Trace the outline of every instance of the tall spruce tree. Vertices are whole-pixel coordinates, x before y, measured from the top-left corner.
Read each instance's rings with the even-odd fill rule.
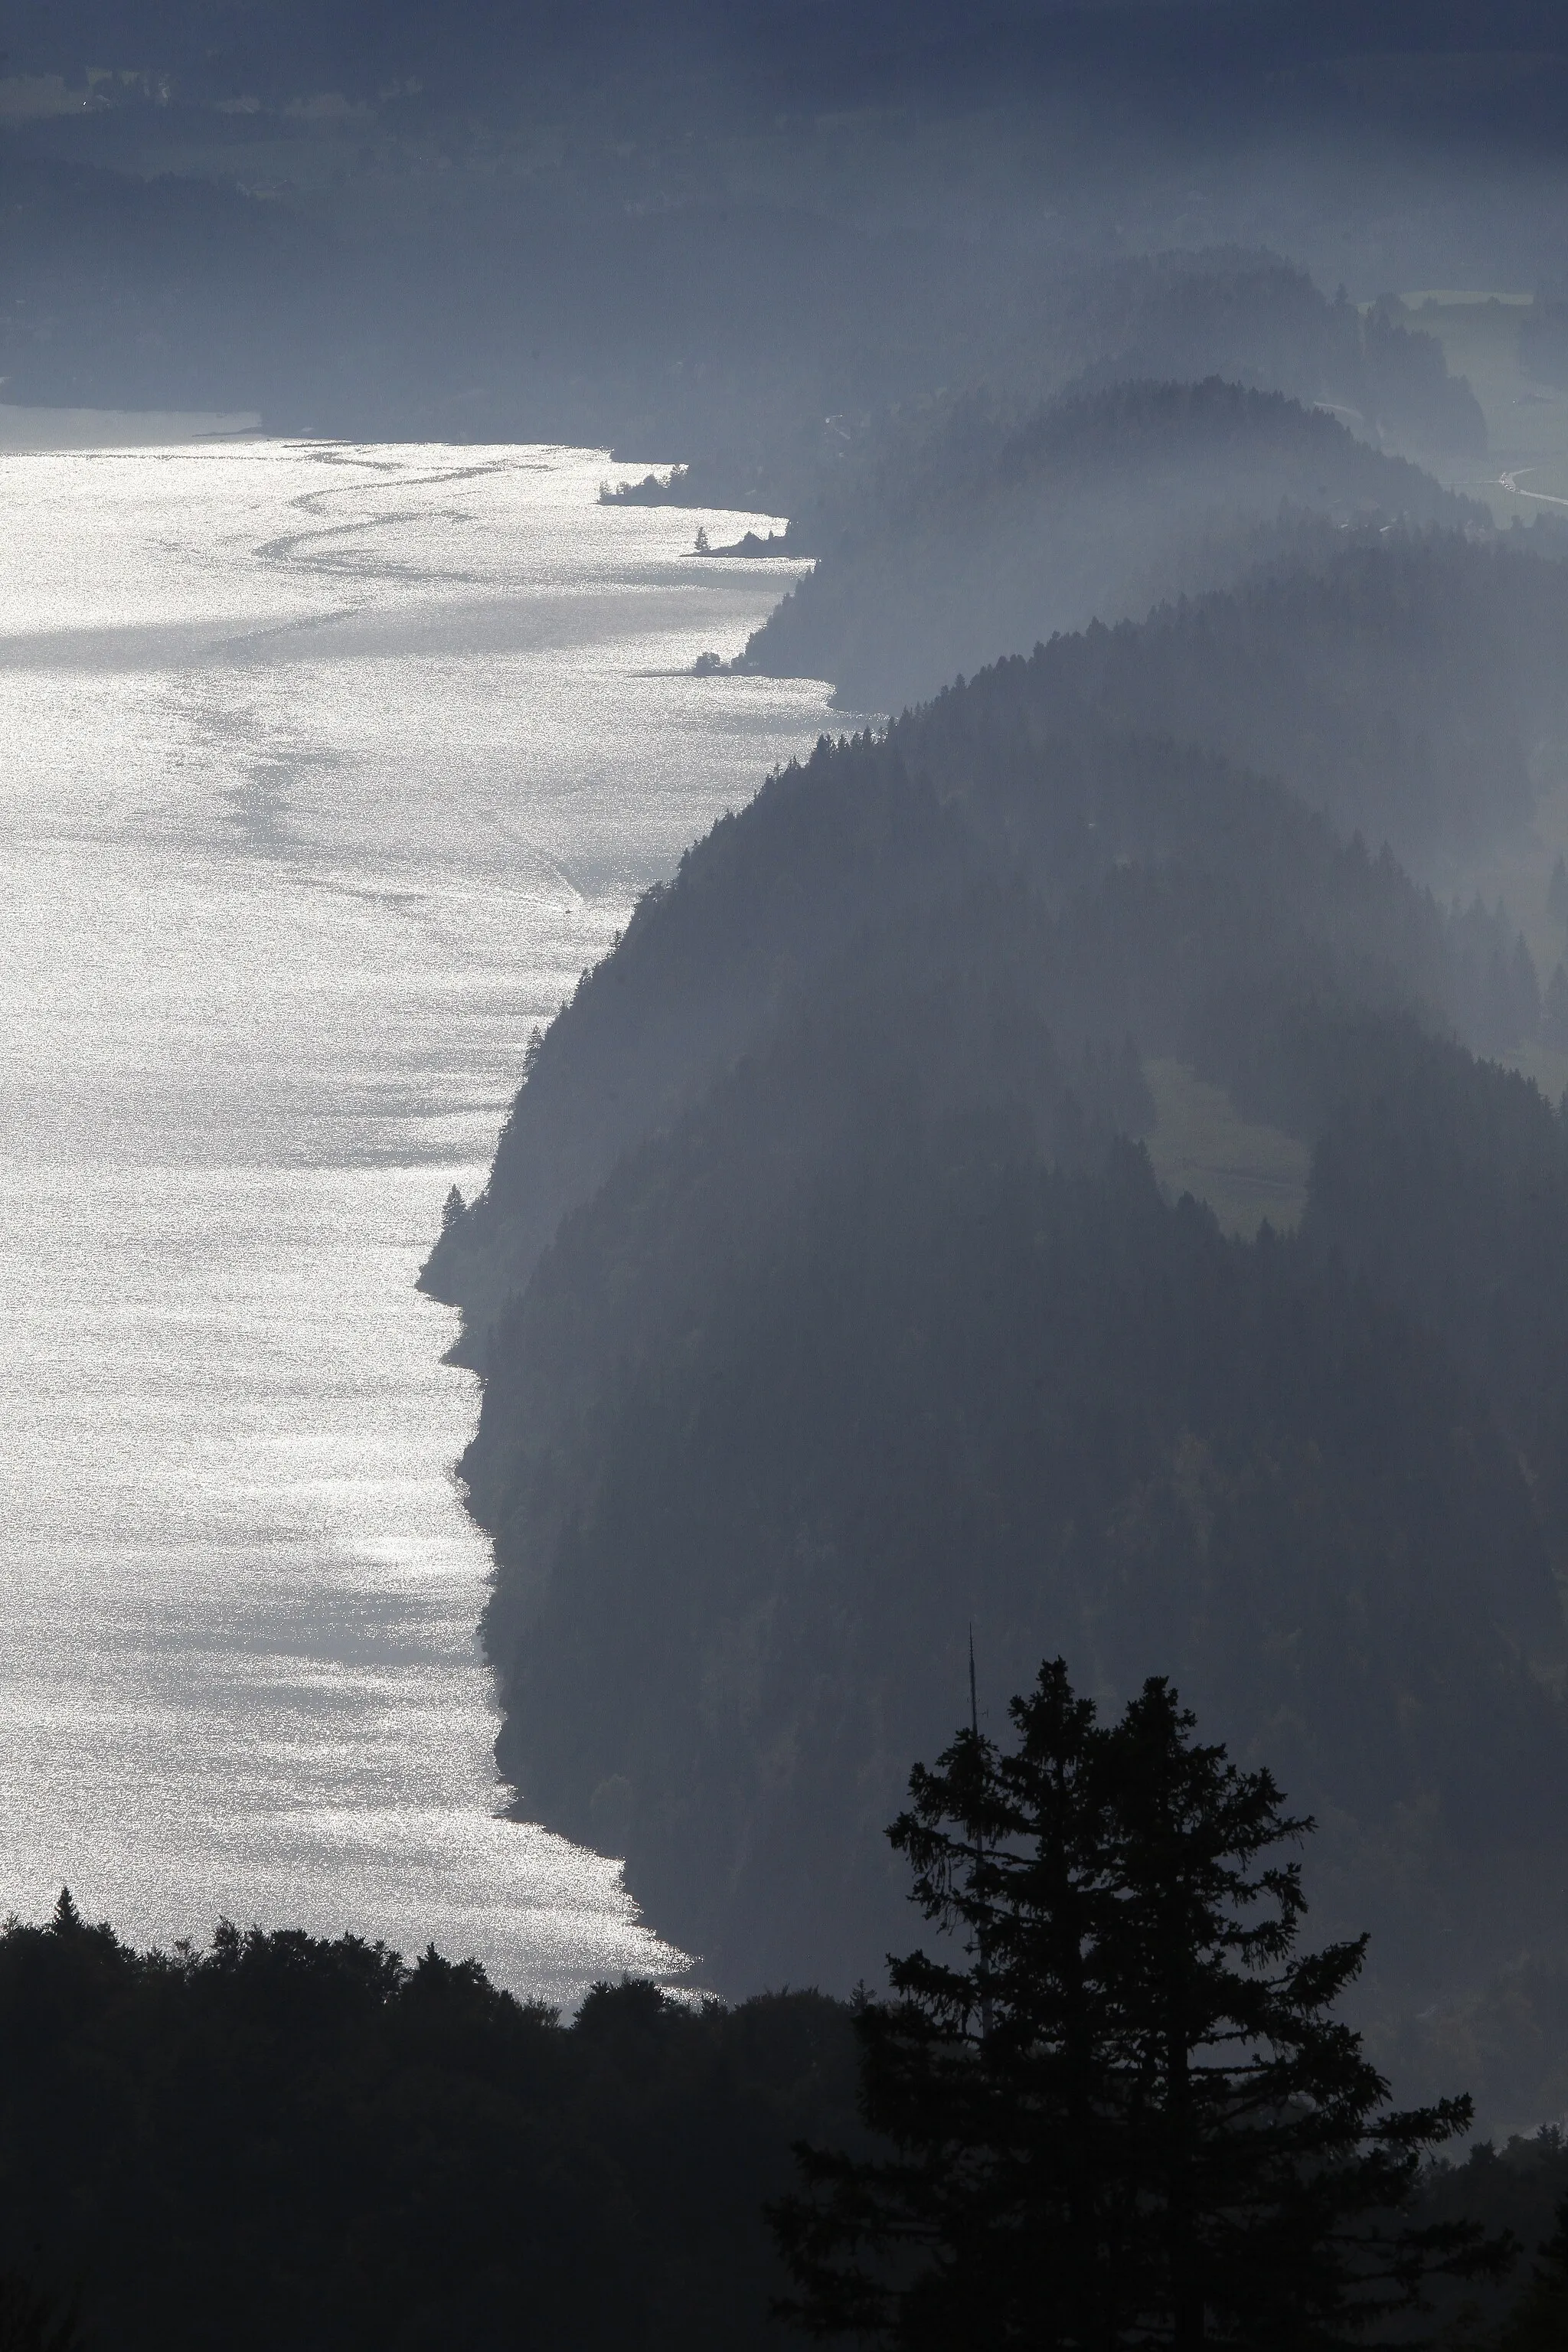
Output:
[[[1245,1773],[1194,1738],[1195,1722],[1163,1680],[1150,1681],[1115,1725],[1102,1725],[1056,1660],[1010,1708],[1019,1742],[1005,1754],[974,1727],[910,1780],[911,1804],[889,1834],[911,1863],[921,1911],[958,1940],[963,1958],[917,1952],[889,1963],[891,1999],[860,2003],[863,2114],[889,2152],[868,2159],[801,2147],[805,2188],[770,2215],[798,2291],[785,2310],[819,2336],[856,2333],[911,2352],[977,2352],[1016,2344],[1102,2352],[1132,2346],[1310,2352],[1361,2342],[1389,2315],[1416,2306],[1428,2273],[1496,2273],[1513,2250],[1466,2223],[1415,2229],[1400,2223],[1426,2150],[1467,2127],[1467,2098],[1399,2114],[1353,2032],[1329,2013],[1361,1966],[1365,1938],[1300,1954],[1300,1866],[1278,1853],[1313,1826],[1289,1815],[1268,1771]]]

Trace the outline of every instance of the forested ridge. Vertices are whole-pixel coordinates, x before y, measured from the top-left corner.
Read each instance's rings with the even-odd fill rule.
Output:
[[[1135,894],[1154,889],[1176,921],[1174,892],[1209,889],[1220,928],[1199,950],[1216,956],[1226,927],[1253,925],[1264,957],[1294,955],[1318,985],[1332,958],[1360,957],[1351,995],[1425,1003],[1488,1050],[1506,1049],[1534,1028],[1540,977],[1493,910],[1427,899],[1383,850],[1389,836],[1434,861],[1528,816],[1536,782],[1562,754],[1564,673],[1555,652],[1568,603],[1568,569],[1521,551],[1449,534],[1375,534],[1370,541],[1313,542],[1310,560],[1110,631],[1099,625],[979,673],[874,740],[862,735],[766,783],[753,803],[687,855],[672,884],[647,894],[619,944],[536,1045],[485,1192],[441,1242],[427,1280],[470,1317],[469,1339],[519,1289],[563,1215],[588,1197],[627,1149],[687,1109],[857,936],[903,910],[942,941],[932,909],[957,874],[977,869],[1043,894],[1058,912],[1086,889],[1071,920],[1085,933],[1139,927]],[[1205,1030],[1180,1023],[1152,931],[1131,950],[1158,1031],[1136,1041],[1148,1053],[1174,1039],[1201,1062],[1214,1050]],[[1129,966],[1108,1009],[1097,971],[1074,977],[1075,948],[1058,982],[1121,1046],[1128,1033]],[[1250,891],[1314,898],[1300,937]],[[1214,986],[1194,966],[1186,986]]]
[[[1485,509],[1441,487],[1416,465],[1372,446],[1326,410],[1214,376],[1202,381],[1130,381],[1075,393],[1027,415],[981,394],[955,402],[920,433],[893,436],[861,478],[852,473],[821,522],[822,557],[736,658],[742,670],[831,677],[848,709],[895,709],[936,690],[953,675],[1094,618],[1140,617],[1163,594],[1203,592],[1247,573],[1270,549],[1294,551],[1310,519],[1358,526],[1488,523]]]
[[[1151,377],[1194,383],[1215,373],[1244,385],[1268,387],[1303,402],[1326,404],[1373,435],[1387,434],[1397,446],[1474,455],[1486,446],[1486,421],[1470,385],[1451,374],[1436,341],[1402,323],[1394,305],[1380,300],[1363,309],[1349,300],[1342,287],[1326,297],[1301,266],[1268,250],[1239,247],[1132,256],[1086,278],[1072,313],[1086,348],[1100,346],[1082,365],[1085,388]]]
[[[823,744],[694,849],[539,1040],[483,1197],[452,1214],[425,1280],[460,1303],[485,1401],[462,1473],[498,1561],[485,1631],[507,1715],[498,1755],[523,1810],[618,1855],[647,1911],[727,1988],[802,1979],[847,1987],[895,1934],[901,1890],[880,1842],[903,1766],[950,1718],[973,1624],[985,1687],[1007,1687],[1054,1648],[1108,1696],[1168,1670],[1242,1759],[1268,1755],[1322,1825],[1320,1886],[1332,1925],[1373,1929],[1362,2011],[1423,2087],[1444,2064],[1444,2018],[1556,1937],[1568,1776],[1561,1577],[1568,1562],[1568,1139],[1556,1108],[1495,1062],[1541,1024],[1540,974],[1501,908],[1438,898],[1400,859],[1437,874],[1527,824],[1561,758],[1566,571],[1522,540],[1436,527],[1342,531],[1330,523],[1223,589],[1001,661],[880,730]],[[1186,1067],[1311,1152],[1300,1229],[1234,1239],[1200,1203],[1163,1197],[1147,1157],[1152,1058]]]
[[[1486,424],[1470,386],[1449,373],[1440,344],[1379,305],[1367,310],[1321,291],[1306,269],[1267,249],[1224,247],[1060,263],[1034,282],[1012,280],[958,320],[937,309],[903,332],[951,337],[938,380],[857,404],[749,441],[735,431],[698,440],[691,461],[666,474],[617,478],[605,494],[628,500],[757,508],[787,513],[790,547],[829,559],[819,618],[805,625],[819,653],[849,585],[834,586],[846,557],[858,584],[898,585],[876,566],[877,550],[921,558],[928,645],[937,646],[939,617],[963,619],[963,600],[942,590],[933,543],[959,562],[969,540],[996,531],[998,501],[1032,493],[1047,521],[1075,523],[1080,542],[1059,584],[1013,550],[1014,603],[1082,594],[1089,579],[1129,592],[1158,551],[1175,556],[1172,510],[1215,480],[1226,457],[1239,473],[1227,509],[1292,489],[1309,504],[1359,502],[1457,518],[1466,507],[1408,463],[1408,454],[1476,457],[1486,447]],[[1072,501],[1068,461],[1091,467],[1120,562],[1096,570],[1085,517]],[[1117,431],[1144,472],[1142,536],[1107,465]],[[1173,467],[1184,442],[1198,473],[1184,490]],[[761,640],[769,654],[806,642],[779,628]],[[974,260],[983,280],[994,263],[984,254]]]

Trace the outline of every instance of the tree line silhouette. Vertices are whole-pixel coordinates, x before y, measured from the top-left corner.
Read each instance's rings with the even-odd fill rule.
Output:
[[[411,1968],[383,1945],[220,1926],[209,1950],[135,1953],[62,1894],[50,1924],[0,1931],[0,2343],[12,2352],[161,2347],[683,2345],[705,2352],[837,2336],[928,2352],[1026,2344],[1100,2352],[1154,2346],[1289,2352],[1434,2339],[1523,2352],[1557,2341],[1568,2299],[1568,2152],[1556,2134],[1456,2167],[1430,2159],[1470,2123],[1463,2095],[1401,2111],[1342,2011],[1366,1937],[1304,1950],[1301,1843],[1310,1833],[1265,1767],[1237,1768],[1160,1676],[1104,1719],[1054,1659],[1010,1705],[1010,1743],[969,1727],[909,1780],[909,1803],[888,1832],[928,1932],[848,2005],[805,1992],[695,2005],[642,1981],[595,1988],[570,2026],[430,1949]],[[1561,2207],[1523,2292],[1507,2282],[1545,2190]]]

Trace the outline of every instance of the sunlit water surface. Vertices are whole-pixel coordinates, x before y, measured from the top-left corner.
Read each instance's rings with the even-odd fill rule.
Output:
[[[818,730],[826,688],[689,676],[700,650],[734,651],[786,583],[778,564],[689,557],[699,515],[600,509],[593,452],[254,444],[0,456],[0,794],[7,869],[0,950],[0,1107],[5,1290],[0,1351],[5,1612],[0,1626],[0,1907],[38,1916],[61,1885],[138,1940],[206,1936],[220,1915],[475,1953],[514,1987],[567,2001],[597,1975],[671,1964],[626,1900],[616,1866],[498,1814],[491,1700],[473,1635],[489,1560],[450,1478],[478,1404],[470,1378],[441,1364],[450,1320],[412,1287],[448,1186],[480,1182],[527,1040],[688,841]],[[708,517],[715,539],[738,535],[747,519]]]

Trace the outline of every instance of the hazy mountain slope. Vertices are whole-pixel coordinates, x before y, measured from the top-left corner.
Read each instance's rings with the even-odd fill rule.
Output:
[[[838,417],[816,480],[802,480],[788,502],[792,537],[816,549],[897,529],[927,505],[950,523],[986,495],[1025,480],[1050,455],[1093,457],[1109,432],[1125,430],[1133,447],[1159,434],[1193,436],[1194,457],[1245,459],[1249,436],[1261,459],[1288,465],[1292,436],[1299,459],[1325,460],[1335,446],[1321,430],[1314,440],[1274,409],[1238,399],[1238,389],[1278,393],[1309,408],[1323,408],[1373,446],[1433,452],[1484,448],[1485,422],[1465,381],[1448,374],[1441,344],[1375,305],[1364,313],[1339,292],[1326,297],[1304,268],[1264,247],[1207,247],[1074,263],[991,310],[991,320],[952,387],[877,417]],[[1382,501],[1431,501],[1436,487],[1384,472]],[[1353,500],[1377,478],[1365,472],[1343,487]]]
[[[1144,378],[1195,381],[1215,373],[1311,403],[1328,403],[1364,432],[1427,452],[1479,455],[1486,447],[1486,425],[1474,394],[1463,380],[1450,375],[1440,342],[1402,323],[1390,305],[1381,299],[1363,310],[1349,301],[1342,285],[1330,299],[1304,268],[1266,250],[1214,248],[1140,256],[1083,278],[1078,298],[1082,341],[1097,355],[1086,364],[1083,389]]]
[[[1504,834],[1526,821],[1533,803],[1532,762],[1557,763],[1568,737],[1568,681],[1560,655],[1568,629],[1568,567],[1529,552],[1527,533],[1506,541],[1387,531],[1317,541],[1316,560],[1268,565],[1237,586],[1155,613],[1142,627],[1094,628],[1047,646],[1024,670],[999,666],[983,691],[1047,724],[1058,701],[1081,700],[1110,721],[1205,742],[1237,761],[1282,777],[1341,826],[1423,862]]]
[[[920,893],[868,897],[861,919],[777,1001],[750,1053],[564,1220],[559,1240],[591,1228],[600,1234],[602,1278],[579,1292],[540,1359],[546,1385],[512,1416],[492,1386],[468,1475],[479,1507],[514,1444],[548,1444],[559,1415],[657,1316],[679,1310],[692,1263],[677,1249],[675,1290],[666,1292],[658,1193],[637,1190],[682,1169],[705,1188],[707,1245],[716,1257],[741,1256],[781,1202],[830,1164],[863,1118],[866,1097],[907,1098],[921,1118],[1005,1104],[1062,1140],[1069,1093],[1091,1132],[1143,1132],[1151,1112],[1131,1045],[1192,1060],[1255,1093],[1281,1063],[1280,1023],[1298,1001],[1356,1002],[1437,1013],[1464,985],[1448,923],[1389,862],[1342,846],[1279,791],[1170,747],[1110,737],[1088,757],[1083,745],[1048,746],[1006,781],[1010,806],[1038,803],[1034,841],[985,809],[953,810],[939,828],[937,795],[879,747],[863,742],[821,754],[796,781],[804,790],[835,773],[860,799],[903,810],[932,856]],[[535,1316],[547,1252],[526,1297],[494,1329],[490,1367],[510,1360],[515,1331]],[[613,1202],[639,1220],[636,1240],[604,1241]],[[1321,1113],[1294,1107],[1300,1085],[1278,1117],[1314,1133]],[[699,1162],[718,1153],[724,1178],[703,1179]]]
[[[1026,265],[980,247],[966,263],[980,299],[952,309],[907,286],[922,309],[897,328],[909,394],[889,409],[840,409],[751,441],[734,428],[698,441],[692,462],[663,495],[696,504],[731,504],[788,512],[791,545],[850,562],[905,535],[920,551],[923,532],[962,560],[965,530],[984,530],[998,503],[1027,492],[1054,457],[1070,489],[1072,465],[1100,461],[1101,491],[1119,488],[1104,465],[1107,440],[1121,432],[1130,457],[1153,467],[1144,522],[1155,535],[1171,502],[1185,436],[1196,490],[1224,497],[1214,469],[1227,458],[1240,501],[1261,498],[1270,517],[1287,493],[1314,509],[1338,502],[1458,520],[1468,510],[1430,481],[1355,462],[1329,436],[1241,399],[1237,388],[1268,390],[1328,411],[1373,446],[1450,457],[1485,449],[1486,425],[1468,384],[1448,373],[1441,345],[1376,306],[1363,315],[1342,292],[1329,299],[1304,268],[1264,248],[1220,247]],[[860,312],[865,325],[882,324],[875,293]],[[1137,546],[1136,528],[1117,504],[1116,517]]]
[[[1373,450],[1328,414],[1213,378],[1198,383],[1129,383],[1074,397],[1018,421],[983,403],[961,404],[936,435],[883,472],[814,568],[750,641],[737,667],[773,674],[829,677],[849,707],[896,709],[1005,651],[1017,651],[1092,620],[1142,615],[1152,580],[1201,592],[1242,572],[1256,551],[1255,527],[1286,513],[1363,523],[1485,523],[1484,510],[1446,490],[1414,466]]]
[[[1037,887],[1058,897],[1068,879],[1183,837],[1182,761],[1163,760],[1118,845],[1098,824],[1095,796],[1127,779],[1102,747],[1131,725],[1148,738],[1208,740],[1331,806],[1341,826],[1434,853],[1517,824],[1531,808],[1530,756],[1558,720],[1564,679],[1557,651],[1568,610],[1568,569],[1447,537],[1395,542],[1393,537],[1336,551],[1316,571],[1258,580],[1144,625],[1062,641],[1031,659],[1001,664],[894,730],[886,754],[863,745],[778,780],[686,856],[673,883],[640,908],[615,956],[585,980],[544,1039],[504,1131],[487,1192],[443,1237],[424,1279],[465,1310],[470,1355],[567,1213],[600,1183],[625,1150],[670,1123],[756,1040],[874,907],[883,918],[929,903],[971,831],[1026,854]],[[1531,976],[1514,983],[1511,943],[1493,938],[1485,924],[1446,948],[1453,967],[1438,977],[1428,947],[1391,950],[1474,1041],[1494,1050],[1531,1028]],[[1228,825],[1271,803],[1248,785],[1226,807]],[[1078,747],[1042,768],[1042,746]]]
[[[0,368],[6,399],[47,404],[212,408],[276,404],[285,383],[313,390],[320,378],[314,352],[335,310],[341,320],[342,258],[323,225],[233,186],[167,173],[150,179],[16,152],[0,138],[0,234],[7,257],[5,299],[0,309]]]
[[[879,1838],[910,1748],[940,1734],[972,1616],[1005,1683],[1039,1649],[1062,1646],[1121,1690],[1159,1653],[1247,1753],[1273,1749],[1301,1800],[1328,1811],[1336,1915],[1374,1920],[1394,2005],[1504,1958],[1543,1918],[1530,1891],[1568,1758],[1563,1723],[1535,1677],[1563,1646],[1547,1530],[1490,1409],[1438,1347],[1310,1244],[1226,1245],[1204,1213],[1163,1207],[1142,1162],[1106,1141],[1148,1117],[1126,1039],[1259,1086],[1292,1004],[1410,1000],[1448,971],[1449,929],[1388,862],[1342,848],[1286,795],[1193,758],[1110,737],[1037,750],[1032,775],[998,761],[943,844],[897,750],[863,743],[815,763],[866,799],[881,775],[944,863],[927,901],[870,919],[774,1016],[769,1041],[570,1217],[489,1342],[481,1427],[462,1468],[499,1560],[487,1634],[509,1716],[500,1754],[528,1811],[618,1852],[654,1917],[707,1952],[723,1981],[855,1974],[895,1931],[898,1894]],[[1279,1115],[1332,1123],[1300,1082]],[[1485,1873],[1485,1932],[1470,1933],[1469,1896]]]
[[[821,758],[767,784],[742,815],[724,819],[684,860],[671,885],[645,896],[612,957],[590,972],[539,1044],[498,1145],[497,1162],[484,1194],[447,1228],[421,1278],[426,1288],[465,1307],[464,1347],[472,1353],[491,1318],[522,1286],[563,1215],[590,1194],[628,1147],[672,1121],[770,1025],[779,1007],[860,925],[866,907],[922,907],[965,849],[964,830],[926,794],[912,799],[886,762],[847,751],[837,764]],[[845,775],[863,768],[866,788],[844,791]]]

